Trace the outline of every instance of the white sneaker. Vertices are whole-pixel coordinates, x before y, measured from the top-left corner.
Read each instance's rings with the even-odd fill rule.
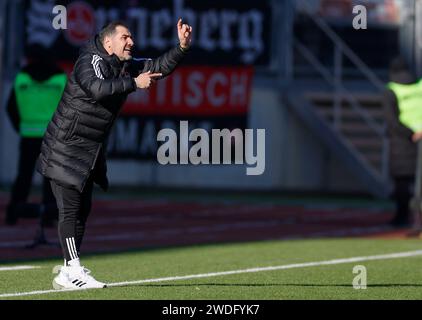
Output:
[[[82,266],[65,266],[61,268],[61,269],[59,274],[54,278],[53,283],[53,287],[56,289],[80,289],[101,288],[105,288],[106,284],[96,280],[90,275],[91,271],[86,268]]]
[[[67,274],[65,270],[66,267],[61,267],[60,270],[59,274],[55,277],[52,283],[53,284],[53,288],[57,290],[61,289],[65,289],[70,288],[69,281]]]

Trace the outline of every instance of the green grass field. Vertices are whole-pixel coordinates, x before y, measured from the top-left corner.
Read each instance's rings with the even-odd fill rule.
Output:
[[[203,275],[196,278],[179,280],[173,279],[165,281],[134,283],[102,289],[44,293],[43,291],[52,289],[53,267],[63,260],[39,260],[0,265],[0,267],[19,265],[31,265],[41,267],[37,269],[13,271],[0,271],[0,299],[155,299],[181,299],[185,300],[196,299],[272,299],[422,299],[422,252],[407,257],[395,258],[384,257],[379,260],[340,263],[334,262],[330,265],[303,266],[302,263],[319,262],[336,259],[371,256],[416,251],[422,248],[422,240],[326,239],[320,240],[272,241],[172,248],[90,256],[85,256],[83,262],[98,280],[113,283],[192,275]],[[355,276],[352,271],[355,265],[364,265],[367,270],[367,289],[354,290],[352,283]],[[247,273],[241,270],[250,268],[291,265],[300,264],[286,269],[279,270],[251,272]],[[207,273],[237,270],[237,274],[211,276]],[[37,294],[7,297],[4,294],[33,292],[39,290]]]

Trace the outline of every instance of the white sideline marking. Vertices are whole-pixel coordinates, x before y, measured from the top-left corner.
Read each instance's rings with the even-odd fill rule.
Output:
[[[26,266],[22,265],[24,266],[18,266],[4,267],[0,267],[0,271],[8,271],[21,270],[25,270],[41,268],[38,266]]]
[[[243,269],[219,272],[170,277],[158,278],[123,282],[111,283],[106,284],[109,287],[114,287],[158,282],[184,280],[220,276],[247,273],[251,273],[289,269],[310,267],[317,266],[332,265],[367,261],[391,259],[404,258],[418,256],[422,256],[422,250],[416,250],[418,251],[401,252],[397,253],[368,256],[355,257],[322,261],[302,263],[274,266]],[[10,293],[0,294],[0,298],[15,297],[33,295],[38,295],[52,293],[57,293],[73,291],[90,290],[88,289],[67,289],[63,290],[44,290],[16,293]]]

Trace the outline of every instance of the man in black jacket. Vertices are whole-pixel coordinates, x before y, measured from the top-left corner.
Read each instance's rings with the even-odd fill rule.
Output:
[[[48,126],[41,148],[41,152],[37,165],[38,171],[50,180],[59,211],[58,230],[65,262],[58,275],[53,282],[55,288],[102,288],[106,285],[89,275],[89,271],[80,264],[79,255],[87,218],[90,212],[93,184],[97,184],[105,191],[108,187],[106,160],[105,153],[106,149],[105,142],[116,118],[129,93],[133,92],[137,89],[148,89],[154,81],[169,75],[183,59],[190,45],[192,28],[179,19],[177,26],[180,44],[156,59],[132,59],[133,40],[130,32],[123,22],[112,22],[82,48],[55,114]]]

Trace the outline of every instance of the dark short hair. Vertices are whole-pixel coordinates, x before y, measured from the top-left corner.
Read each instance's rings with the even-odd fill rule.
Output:
[[[102,44],[104,41],[105,37],[114,35],[118,26],[122,26],[128,29],[130,29],[129,28],[126,23],[125,23],[121,21],[112,21],[104,27],[101,30],[99,34],[99,38]]]

